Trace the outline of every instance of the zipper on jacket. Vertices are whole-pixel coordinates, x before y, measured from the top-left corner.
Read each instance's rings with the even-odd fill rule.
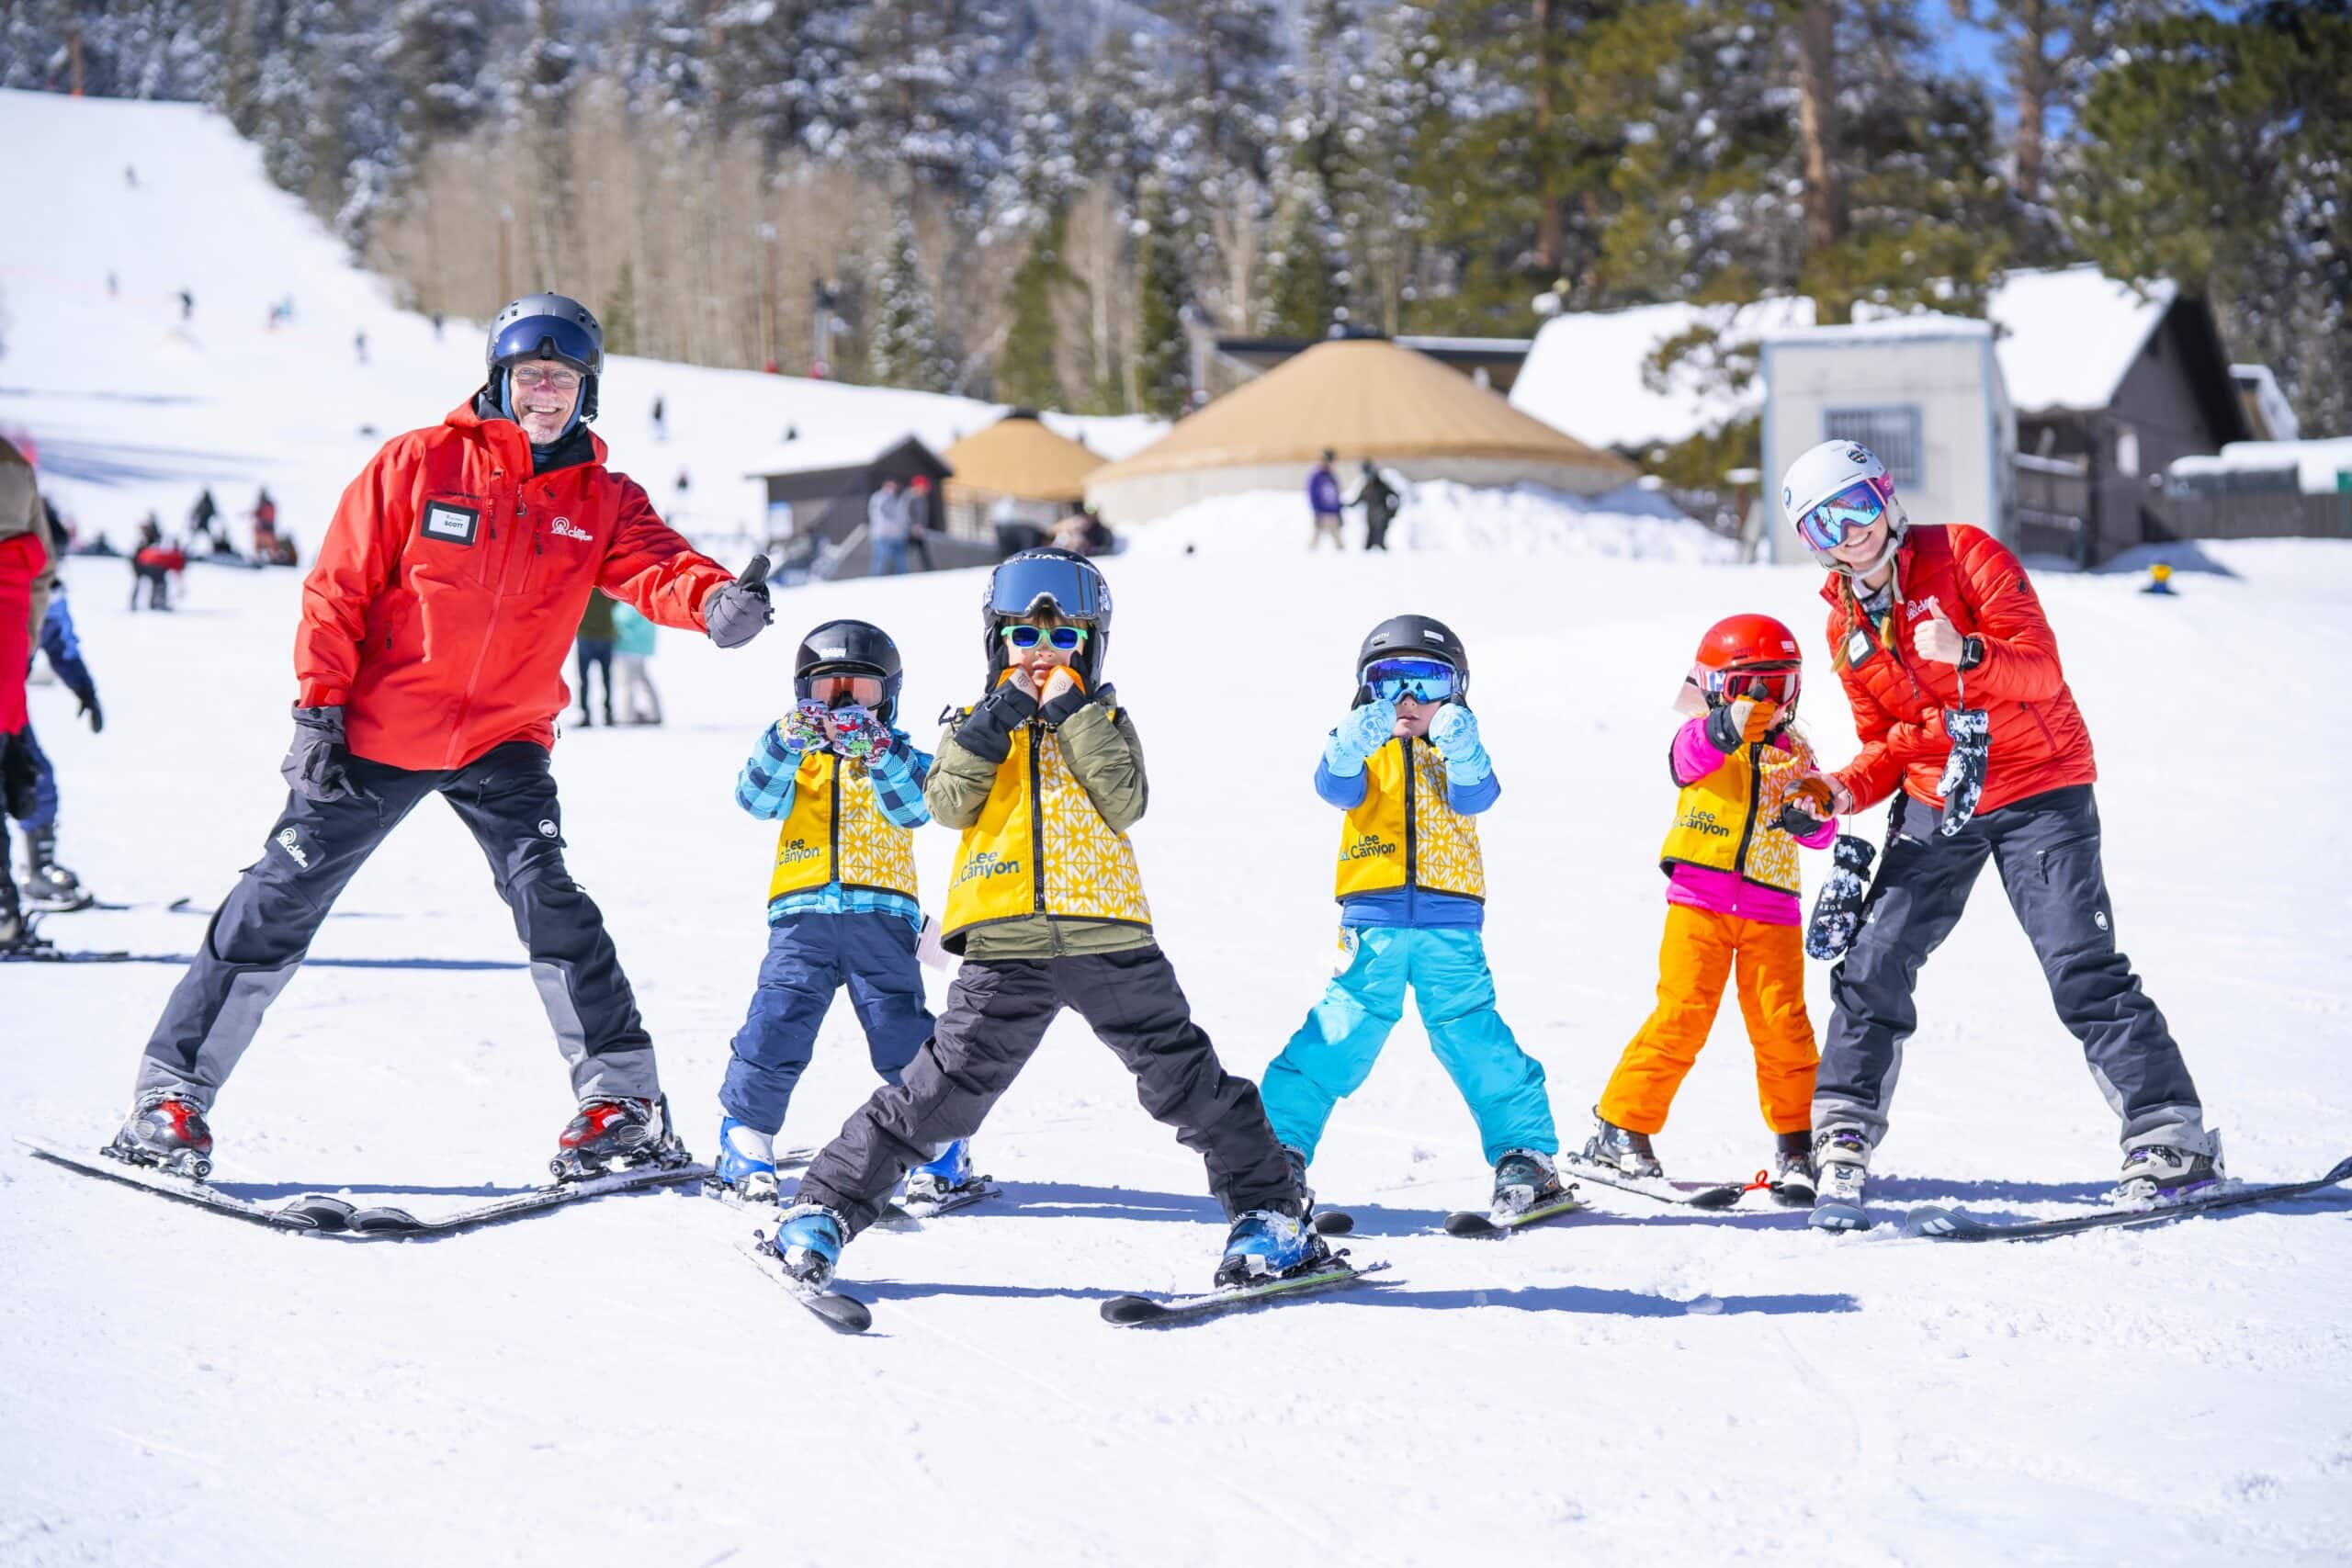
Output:
[[[1749,742],[1747,760],[1750,771],[1749,794],[1740,840],[1736,852],[1734,872],[1736,876],[1745,878],[1746,857],[1750,847],[1760,809],[1763,784],[1758,758],[1765,742]]]
[[[842,807],[841,774],[844,760],[837,756],[833,761],[830,772],[831,806],[829,813],[829,866],[831,883],[842,884],[842,871],[840,851],[840,836]]]
[[[2028,701],[2019,705],[2027,714],[2033,717],[2044,739],[2054,753],[2056,747],[2054,737],[2041,715],[2037,704]]]
[[[1035,719],[1027,721],[1029,729],[1029,764],[1031,796],[1034,907],[1036,914],[1047,913],[1044,860],[1045,854],[1040,751],[1042,732]]]
[[[1406,857],[1406,886],[1410,903],[1410,892],[1417,885],[1417,840],[1415,798],[1417,770],[1413,754],[1413,737],[1398,737],[1404,754],[1404,805]]]

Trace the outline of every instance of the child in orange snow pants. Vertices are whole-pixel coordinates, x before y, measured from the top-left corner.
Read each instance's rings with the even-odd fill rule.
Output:
[[[1836,836],[1826,784],[1817,777],[1810,749],[1788,729],[1800,691],[1800,656],[1793,634],[1771,616],[1732,616],[1708,631],[1686,687],[1686,708],[1705,705],[1676,733],[1668,761],[1680,794],[1660,861],[1670,881],[1657,1007],[1625,1050],[1596,1108],[1596,1132],[1584,1158],[1637,1179],[1663,1176],[1649,1138],[1664,1128],[1676,1092],[1709,1036],[1726,986],[1735,976],[1741,1010],[1756,1055],[1759,1107],[1776,1139],[1772,1189],[1793,1201],[1810,1201],[1810,1110],[1818,1056],[1804,998],[1804,954],[1797,848],[1825,848]]]

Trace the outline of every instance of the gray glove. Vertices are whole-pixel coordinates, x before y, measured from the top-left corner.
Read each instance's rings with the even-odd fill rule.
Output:
[[[316,804],[330,804],[357,798],[362,792],[350,781],[344,710],[340,705],[296,706],[291,710],[296,726],[296,736],[280,770],[294,794]]]
[[[720,649],[731,649],[748,642],[775,619],[765,581],[770,564],[767,556],[756,555],[733,582],[719,585],[703,602],[708,636]]]

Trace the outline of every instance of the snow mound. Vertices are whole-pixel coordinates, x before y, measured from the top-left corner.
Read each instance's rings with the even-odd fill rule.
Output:
[[[1582,557],[1694,564],[1727,564],[1739,559],[1739,546],[1685,515],[1657,493],[1633,484],[1599,498],[1583,498],[1530,483],[1496,489],[1445,479],[1399,485],[1406,497],[1387,539],[1392,550],[1418,553]],[[1250,491],[1204,500],[1128,531],[1128,552],[1143,556],[1296,550],[1307,538],[1312,524],[1301,493],[1283,490]],[[1350,549],[1362,542],[1361,513],[1351,512],[1345,527]]]

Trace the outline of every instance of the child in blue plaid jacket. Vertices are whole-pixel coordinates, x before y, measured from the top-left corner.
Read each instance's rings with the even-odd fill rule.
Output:
[[[932,761],[894,722],[902,671],[897,649],[887,634],[862,621],[823,623],[803,639],[796,662],[796,707],[764,731],[737,780],[736,802],[747,814],[780,824],[768,901],[769,945],[719,1095],[722,1117],[717,1179],[743,1198],[768,1201],[777,1194],[774,1143],[833,995],[846,985],[878,1075],[894,1085],[933,1029],[916,953],[922,926],[910,832],[931,819],[922,794]],[[965,1151],[953,1148],[916,1175],[952,1188]]]

